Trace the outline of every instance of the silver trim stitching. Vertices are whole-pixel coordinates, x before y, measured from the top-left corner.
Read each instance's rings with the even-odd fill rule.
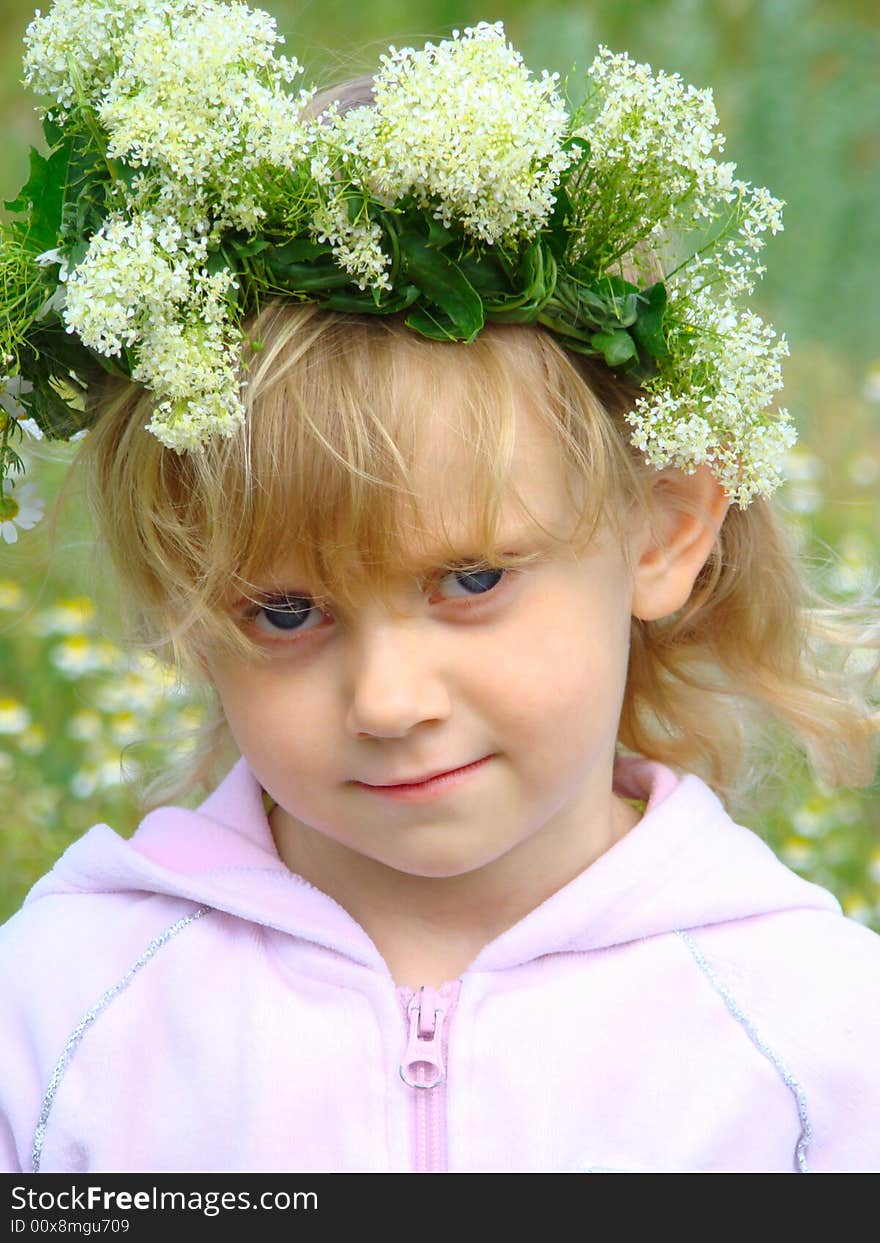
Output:
[[[39,1174],[46,1128],[57,1091],[72,1056],[85,1033],[107,1007],[130,983],[139,970],[165,945],[186,927],[207,913],[212,908],[200,907],[193,913],[178,920],[152,941],[119,982],[107,990],[98,1001],[86,1014],[70,1035],[54,1068],[44,1097],[38,1122],[35,1132],[32,1153],[32,1173]]]
[[[729,1013],[743,1028],[759,1052],[770,1061],[795,1098],[802,1130],[795,1148],[795,1160],[797,1172],[811,1173],[806,1158],[806,1151],[812,1139],[812,1129],[809,1121],[806,1098],[802,1088],[781,1059],[763,1040],[752,1023],[742,1011],[731,994],[720,981],[689,934],[677,929],[677,934],[687,946],[698,966],[724,1001]]]

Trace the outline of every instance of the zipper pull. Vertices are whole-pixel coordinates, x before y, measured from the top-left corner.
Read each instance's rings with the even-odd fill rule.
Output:
[[[450,1005],[449,1000],[443,997],[432,986],[422,986],[408,1004],[409,1026],[408,1041],[404,1060],[399,1069],[402,1080],[410,1086],[421,1089],[432,1088],[443,1082],[446,1074],[441,1043],[443,1021]],[[427,1081],[418,1081],[412,1075],[420,1064],[428,1069]]]

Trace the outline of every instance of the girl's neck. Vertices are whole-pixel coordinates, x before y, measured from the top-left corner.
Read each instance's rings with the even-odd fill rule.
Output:
[[[437,987],[446,980],[458,978],[484,947],[575,878],[619,840],[640,820],[640,810],[609,792],[605,803],[588,818],[572,816],[567,808],[520,844],[480,867],[452,876],[411,875],[355,852],[275,807],[268,817],[279,854],[288,867],[335,900],[361,925],[382,955],[397,985],[415,989],[427,983]]]

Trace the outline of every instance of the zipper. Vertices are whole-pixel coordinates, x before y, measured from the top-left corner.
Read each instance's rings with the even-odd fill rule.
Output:
[[[415,1112],[413,1166],[415,1172],[444,1172],[447,1168],[446,1103],[447,1083],[448,1036],[452,1013],[459,994],[461,981],[445,982],[438,991],[431,986],[422,986],[417,992],[407,989],[399,990],[407,1026],[407,1044],[399,1070],[401,1079],[412,1091]]]

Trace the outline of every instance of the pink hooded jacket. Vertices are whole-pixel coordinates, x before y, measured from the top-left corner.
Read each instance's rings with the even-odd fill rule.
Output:
[[[169,807],[148,815],[130,842],[99,824],[72,846],[0,932],[0,1168],[11,1172],[754,1171],[880,1171],[880,938],[841,915],[835,898],[790,872],[754,834],[734,823],[705,783],[644,760],[618,762],[616,791],[651,800],[640,823],[595,863],[484,948],[459,979],[414,993],[396,986],[374,943],[342,907],[285,867],[276,852],[256,781],[242,760],[197,812]]]

